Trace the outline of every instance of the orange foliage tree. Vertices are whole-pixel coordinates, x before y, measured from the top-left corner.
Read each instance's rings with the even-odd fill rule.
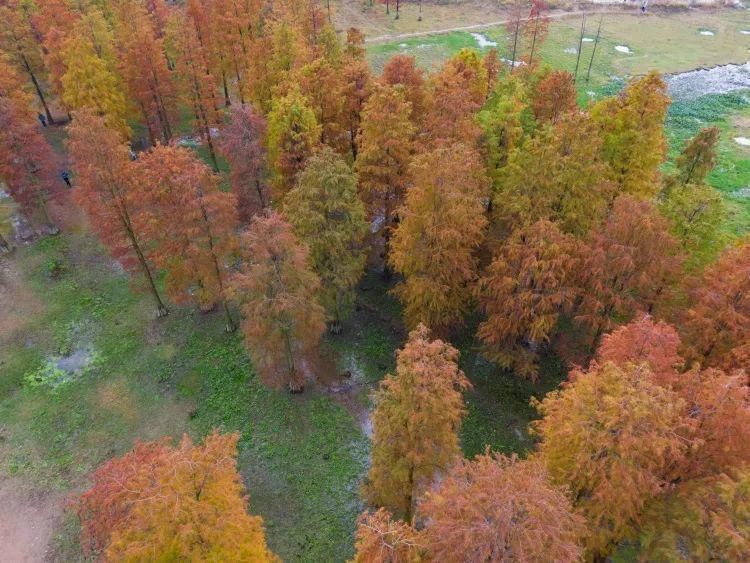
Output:
[[[168,439],[149,443],[136,443],[135,448],[122,457],[110,460],[94,473],[92,487],[82,495],[75,505],[82,525],[82,546],[88,555],[102,555],[108,560],[236,560],[266,562],[279,561],[266,545],[262,519],[247,513],[247,499],[236,465],[238,434],[213,434],[206,437],[202,446],[194,445],[187,434],[175,448]]]
[[[167,310],[156,287],[152,267],[146,257],[147,248],[151,241],[147,237],[138,224],[136,214],[134,166],[129,157],[129,148],[117,132],[107,127],[103,118],[88,110],[76,112],[76,118],[69,130],[68,147],[76,177],[75,197],[78,204],[86,213],[93,229],[110,254],[132,273],[138,272],[143,275],[156,304],[158,316],[167,315]]]
[[[241,305],[244,318],[242,324],[246,344],[255,368],[265,384],[277,388],[286,385],[293,391],[303,390],[305,364],[315,358],[319,341],[325,328],[324,311],[317,301],[321,282],[310,266],[308,249],[297,241],[289,224],[275,211],[263,216],[256,216],[242,240],[242,250],[245,258],[240,271],[231,278],[231,290],[234,297]]]
[[[499,454],[486,453],[470,461],[463,460],[455,465],[433,490],[428,491],[419,505],[418,514],[425,523],[423,534],[432,561],[543,561],[572,562],[581,560],[582,550],[579,539],[583,531],[583,518],[574,513],[564,489],[552,485],[543,464],[536,460],[520,460]]]
[[[365,512],[358,518],[355,539],[355,545],[356,553],[352,563],[419,563],[422,559],[423,546],[421,536],[411,525],[399,520],[394,520],[389,512],[382,508],[374,512]]]
[[[201,41],[195,26],[190,23],[185,15],[178,11],[173,13],[167,29],[167,50],[175,61],[178,87],[183,103],[193,111],[195,129],[201,133],[207,145],[214,171],[219,171],[214,145],[212,128],[220,121],[216,96],[217,88],[215,77],[210,71],[210,61],[208,49]]]
[[[119,69],[127,88],[128,95],[140,111],[153,146],[160,137],[164,143],[168,143],[172,136],[172,125],[177,121],[176,91],[164,51],[163,40],[157,36],[156,24],[143,3],[138,0],[119,0],[114,6],[116,17],[115,34],[118,53]]]
[[[572,273],[577,263],[574,240],[568,235],[561,234],[555,224],[542,219],[529,227],[517,230],[503,243],[493,261],[479,282],[477,289],[480,307],[486,318],[478,327],[477,335],[483,344],[485,354],[505,368],[512,368],[521,375],[535,379],[538,372],[536,363],[539,346],[547,342],[555,328],[560,314],[571,308],[577,293],[571,283]]]
[[[412,327],[421,322],[436,330],[443,330],[460,323],[473,293],[466,287],[477,280],[477,262],[476,251],[482,242],[486,223],[484,201],[488,194],[489,182],[476,152],[461,143],[448,147],[442,147],[416,157],[409,171],[414,183],[407,193],[405,203],[399,212],[400,222],[395,232],[389,259],[395,270],[403,274],[405,279],[395,290],[404,305],[407,324]]]
[[[355,164],[355,169],[358,175],[361,195],[367,207],[370,220],[377,225],[379,234],[383,237],[385,274],[389,274],[387,258],[393,229],[396,221],[396,212],[403,200],[407,185],[407,170],[414,147],[413,138],[416,131],[410,119],[411,113],[410,103],[405,100],[403,91],[396,88],[383,88],[376,90],[368,100],[362,113],[362,125],[359,137],[359,150]]]
[[[689,360],[698,361],[705,366],[720,366],[731,350],[750,341],[750,242],[745,242],[737,246],[727,249],[717,262],[707,268],[690,292],[691,306],[684,314],[681,326],[686,347],[686,355]]]
[[[221,191],[218,184],[219,179],[190,149],[159,145],[136,160],[137,179],[132,197],[138,202],[138,222],[141,231],[149,241],[148,254],[154,263],[165,270],[167,291],[172,299],[178,303],[195,299],[202,310],[210,310],[217,302],[221,302],[225,315],[227,332],[233,331],[235,326],[227,304],[226,289],[230,255],[236,249],[235,229],[237,224],[236,201],[233,194]]]
[[[460,454],[458,431],[462,419],[466,412],[461,393],[471,386],[457,365],[458,351],[441,340],[431,340],[429,331],[424,325],[420,325],[409,334],[408,342],[397,354],[396,376],[388,374],[381,383],[375,398],[375,408],[373,414],[372,463],[363,489],[364,495],[370,504],[382,506],[408,522],[412,519],[416,499],[428,488],[436,474],[447,469]]]
[[[578,107],[576,99],[577,95],[572,74],[566,71],[556,70],[548,70],[541,78],[532,92],[531,107],[535,117],[540,122],[557,122],[564,115],[576,111]]]
[[[426,108],[426,99],[424,71],[416,65],[415,57],[404,55],[395,55],[385,63],[380,80],[385,84],[391,86],[402,85],[405,100],[411,103],[411,117],[413,121],[418,122],[422,119]]]
[[[29,77],[49,122],[54,124],[55,122],[49,108],[48,102],[42,89],[41,81],[44,71],[44,64],[42,47],[32,22],[32,15],[28,5],[20,0],[6,0],[0,7],[0,49],[8,55],[15,66]]]
[[[648,366],[628,364],[620,367],[610,362],[600,366],[594,363],[587,372],[573,372],[569,383],[560,390],[552,392],[536,405],[542,419],[533,423],[532,428],[540,438],[539,455],[546,465],[553,483],[568,486],[576,509],[587,521],[585,544],[590,556],[607,556],[622,539],[635,537],[642,512],[649,501],[662,493],[675,476],[675,468],[683,464],[690,447],[680,429],[687,423],[683,417],[685,402],[673,391],[654,383]]]
[[[649,202],[637,200],[629,196],[620,196],[615,202],[609,217],[604,225],[593,233],[583,247],[579,283],[583,296],[575,317],[586,326],[593,329],[595,343],[602,333],[610,329],[618,319],[628,321],[639,309],[650,313],[661,304],[667,301],[682,269],[682,258],[676,241],[669,233],[670,225]]]

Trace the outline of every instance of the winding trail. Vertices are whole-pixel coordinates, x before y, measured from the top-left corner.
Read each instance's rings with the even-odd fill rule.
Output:
[[[506,19],[489,22],[456,27],[398,34],[388,34],[364,39],[366,43],[374,43],[394,41],[411,38],[445,34],[455,32],[464,31],[468,31],[491,28],[507,24],[511,20]],[[591,16],[611,14],[623,14],[638,15],[633,10],[617,9],[605,9],[601,10],[560,11],[548,15],[549,19],[554,20],[583,15]],[[645,14],[646,17],[653,14]]]

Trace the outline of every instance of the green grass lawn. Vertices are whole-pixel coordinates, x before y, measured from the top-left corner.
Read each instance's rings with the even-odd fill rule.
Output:
[[[361,427],[371,391],[386,372],[394,370],[394,350],[402,345],[406,335],[399,307],[378,274],[368,274],[359,287],[357,310],[341,336],[327,337],[327,344],[339,353],[340,366],[352,369],[351,387],[343,397],[314,385],[301,396],[264,388],[254,374],[239,334],[225,335],[221,315],[173,307],[167,318],[155,320],[149,296],[132,290],[130,283],[89,235],[65,233],[18,249],[13,262],[27,274],[28,287],[45,307],[19,334],[0,342],[3,361],[0,372],[0,472],[20,476],[39,487],[73,494],[85,488],[87,474],[108,458],[125,453],[136,439],[153,440],[163,435],[180,436],[184,431],[199,439],[214,429],[241,432],[239,466],[248,488],[251,511],[264,516],[270,546],[287,561],[343,561],[352,554],[355,519],[362,508],[358,484],[367,466],[369,442]],[[467,456],[484,450],[486,444],[505,452],[522,452],[532,446],[526,428],[534,413],[528,401],[557,384],[562,376],[561,366],[551,362],[541,383],[534,386],[498,369],[478,356],[471,328],[455,341],[462,351],[461,365],[475,386],[466,396],[469,412],[461,435]],[[50,358],[66,356],[83,346],[90,350],[97,360],[76,379],[55,387],[29,384],[27,378],[45,366]],[[71,514],[57,540],[57,557],[65,561],[78,558],[77,525]]]
[[[641,15],[619,14],[602,15],[602,30],[591,73],[591,86],[606,84],[614,76],[622,77],[643,74],[654,68],[663,72],[679,72],[699,67],[747,61],[749,57],[750,35],[741,35],[740,30],[750,29],[750,11],[734,9],[714,12],[702,11]],[[463,47],[478,48],[476,39],[468,32],[453,32],[368,45],[368,57],[375,70],[379,71],[390,56],[399,53],[412,54],[424,68],[434,68]],[[544,60],[553,66],[574,72],[581,20],[578,16],[551,21],[549,34],[541,50]],[[504,57],[509,58],[508,34],[503,26],[475,31],[498,43],[497,48]],[[594,42],[584,42],[581,51],[579,75],[585,75],[593,48]],[[587,20],[585,36],[591,39],[595,37],[600,17],[592,14]],[[629,47],[632,53],[621,53],[614,48],[619,45]],[[699,35],[700,29],[715,32],[714,36]]]

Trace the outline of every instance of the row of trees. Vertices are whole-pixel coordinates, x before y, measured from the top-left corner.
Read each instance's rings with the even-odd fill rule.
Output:
[[[440,339],[432,340],[424,324],[414,330],[399,355],[395,374],[386,376],[376,395],[371,468],[363,488],[364,498],[379,510],[362,514],[358,525],[355,561],[573,561],[608,557],[627,541],[643,560],[743,560],[750,556],[750,523],[746,517],[750,480],[747,469],[750,458],[750,396],[746,369],[707,367],[688,363],[680,353],[681,339],[674,327],[645,315],[605,336],[588,369],[573,369],[563,387],[534,402],[541,417],[530,426],[540,443],[526,460],[489,452],[472,460],[461,460],[458,432],[466,410],[460,393],[471,386],[457,365],[458,351]],[[725,258],[739,264],[747,286],[750,244]],[[744,352],[746,344],[723,356],[731,367]]]

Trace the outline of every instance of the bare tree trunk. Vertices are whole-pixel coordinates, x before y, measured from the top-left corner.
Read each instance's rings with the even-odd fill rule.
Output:
[[[577,81],[577,76],[581,54],[582,47],[585,30],[586,15],[583,13],[582,18],[581,30],[580,32],[578,48],[576,64],[574,74],[574,81]]]
[[[595,40],[593,47],[592,54],[589,63],[586,77],[586,81],[589,83],[591,70],[596,51],[598,45],[603,17],[603,15],[600,19]]]
[[[11,247],[9,243],[2,235],[2,233],[0,233],[0,253],[7,254],[5,253],[10,253],[11,249]]]

